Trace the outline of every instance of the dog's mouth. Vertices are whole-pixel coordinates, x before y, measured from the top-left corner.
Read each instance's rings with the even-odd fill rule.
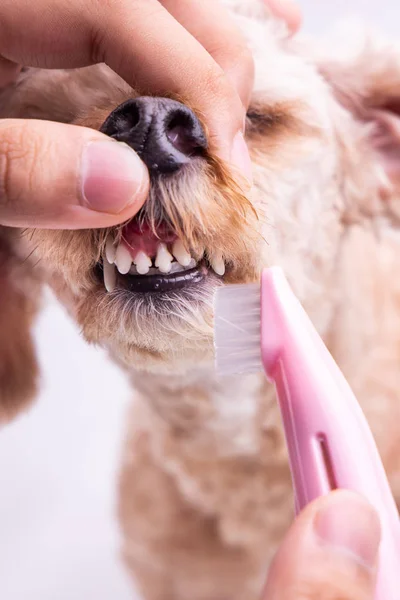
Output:
[[[183,240],[179,238],[169,225],[163,222],[154,227],[136,218],[123,227],[121,235],[114,239],[111,234],[107,238],[101,262],[98,266],[97,271],[103,278],[105,289],[109,292],[120,289],[135,293],[163,293],[176,291],[188,286],[200,283],[212,273],[222,278],[225,273],[225,265],[222,254],[197,251],[192,253]]]

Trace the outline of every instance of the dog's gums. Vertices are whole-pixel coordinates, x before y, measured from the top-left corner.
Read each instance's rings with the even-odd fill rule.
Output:
[[[145,600],[259,600],[267,565],[293,516],[293,500],[284,440],[273,389],[263,377],[219,378],[213,367],[213,300],[217,286],[258,281],[262,267],[281,265],[294,290],[343,371],[369,419],[397,500],[400,496],[399,437],[400,409],[400,134],[400,49],[383,38],[355,31],[328,41],[289,39],[283,25],[269,18],[263,0],[225,0],[255,54],[255,85],[246,119],[246,139],[251,154],[254,183],[251,191],[232,167],[218,159],[195,106],[187,106],[184,99],[148,97],[148,90],[133,90],[103,64],[71,71],[24,69],[16,85],[0,91],[0,117],[49,119],[100,130],[137,150],[151,173],[149,197],[135,218],[114,228],[82,231],[17,230],[0,227],[0,420],[12,417],[34,395],[37,371],[30,329],[41,286],[48,283],[69,311],[87,341],[105,348],[133,381],[133,402],[121,472],[119,514],[124,532],[124,558]]]
[[[183,241],[163,222],[154,228],[136,218],[131,221],[123,227],[120,241],[114,240],[111,233],[107,238],[101,262],[105,288],[109,292],[113,292],[119,282],[125,290],[139,293],[176,291],[188,285],[201,282],[208,274],[209,266],[218,276],[223,276],[225,272],[225,264],[221,254],[207,253],[207,260],[204,252],[198,252],[195,259],[187,249]]]

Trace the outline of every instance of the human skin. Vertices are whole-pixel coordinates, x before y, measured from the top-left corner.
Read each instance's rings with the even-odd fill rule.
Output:
[[[336,491],[313,502],[298,517],[290,529],[279,549],[271,568],[262,600],[356,600],[373,600],[374,595],[378,553],[380,538],[380,524],[375,512],[366,501],[354,494],[346,491]]]
[[[74,68],[104,61],[130,84],[156,94],[175,93],[200,110],[209,132],[210,143],[217,154],[239,169],[251,181],[251,168],[246,144],[243,137],[243,125],[253,80],[253,60],[244,40],[223,7],[211,0],[109,0],[76,0],[66,3],[62,0],[4,0],[0,7],[0,88],[12,82],[22,65],[49,68]],[[140,209],[148,194],[149,180],[146,168],[134,151],[127,146],[110,140],[102,134],[85,128],[42,121],[0,120],[0,223],[8,226],[73,229],[111,226],[129,219]],[[287,0],[266,0],[274,12],[285,19],[293,32],[299,25],[300,15],[297,5]]]

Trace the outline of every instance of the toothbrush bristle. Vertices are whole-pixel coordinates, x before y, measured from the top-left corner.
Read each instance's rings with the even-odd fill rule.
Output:
[[[260,284],[250,284],[248,285],[228,285],[217,290],[215,300],[215,322],[214,326],[215,336],[216,366],[218,373],[222,375],[253,373],[262,372],[260,338],[261,316],[260,297],[261,289]]]

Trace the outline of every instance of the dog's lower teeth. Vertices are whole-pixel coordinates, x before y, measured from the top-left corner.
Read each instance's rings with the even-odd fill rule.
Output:
[[[194,259],[192,259],[187,267],[184,267],[177,262],[171,263],[171,267],[168,274],[171,275],[175,273],[184,272],[189,270],[195,267],[197,263]],[[130,275],[145,275],[149,276],[156,275],[166,275],[159,268],[155,267],[150,267],[146,273],[140,273],[136,266],[132,265],[132,266],[129,272]]]
[[[190,270],[196,267],[197,262],[193,259],[191,259],[189,263],[185,266],[183,266],[178,262],[174,262],[171,264],[171,268],[170,275],[171,273],[184,272]]]
[[[103,254],[103,269],[104,285],[107,291],[111,292],[115,289],[117,282],[117,269],[121,275],[142,276],[156,276],[181,273],[194,269],[197,264],[196,260],[192,258],[181,240],[176,240],[173,244],[171,249],[172,255],[165,243],[159,243],[154,261],[155,267],[151,258],[142,250],[137,252],[132,261],[133,249],[129,249],[124,243],[120,243],[116,248],[114,241],[110,235],[107,240]],[[221,254],[217,254],[212,257],[210,263],[215,273],[221,276],[225,274],[225,265]]]

